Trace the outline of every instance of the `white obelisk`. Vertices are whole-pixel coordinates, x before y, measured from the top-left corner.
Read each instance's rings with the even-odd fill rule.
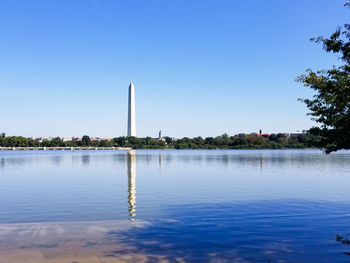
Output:
[[[129,90],[128,107],[128,127],[127,136],[136,136],[136,127],[135,108],[135,95],[134,86],[132,82],[131,82],[129,86]]]

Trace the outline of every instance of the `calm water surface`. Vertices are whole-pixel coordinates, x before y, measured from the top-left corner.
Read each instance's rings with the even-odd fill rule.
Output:
[[[0,262],[169,262],[350,262],[350,223],[350,152],[340,152],[326,156],[322,152],[313,150],[201,150],[175,151],[141,150],[132,152],[120,151],[46,151],[0,152]]]

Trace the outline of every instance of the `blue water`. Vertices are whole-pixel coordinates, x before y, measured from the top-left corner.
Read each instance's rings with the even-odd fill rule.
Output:
[[[345,236],[350,233],[350,152],[343,152],[327,155],[315,150],[198,150],[174,151],[142,150],[131,153],[120,151],[75,151],[0,152],[0,224],[15,223],[127,220],[131,223],[141,219],[150,223],[147,227],[128,229],[121,233],[109,232],[108,236],[116,235],[138,252],[161,255],[171,261],[178,256],[189,262],[350,262],[350,245],[336,240],[336,235]]]

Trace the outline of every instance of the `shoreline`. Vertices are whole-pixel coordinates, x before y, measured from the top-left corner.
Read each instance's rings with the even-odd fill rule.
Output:
[[[85,150],[132,150],[132,148],[130,147],[0,147],[0,151],[45,151],[49,150],[53,151],[58,150],[65,151],[73,151],[78,150],[76,151]]]
[[[3,151],[79,151],[102,150],[117,150],[121,151],[138,150],[190,150],[319,150],[323,150],[320,148],[291,148],[286,147],[284,148],[185,148],[181,149],[167,148],[143,148],[121,147],[0,147],[0,152]]]

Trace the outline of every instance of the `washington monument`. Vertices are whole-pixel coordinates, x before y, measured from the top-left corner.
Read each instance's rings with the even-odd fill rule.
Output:
[[[135,95],[134,86],[132,82],[131,82],[129,86],[128,106],[128,125],[127,136],[136,136],[136,128],[135,109]]]

